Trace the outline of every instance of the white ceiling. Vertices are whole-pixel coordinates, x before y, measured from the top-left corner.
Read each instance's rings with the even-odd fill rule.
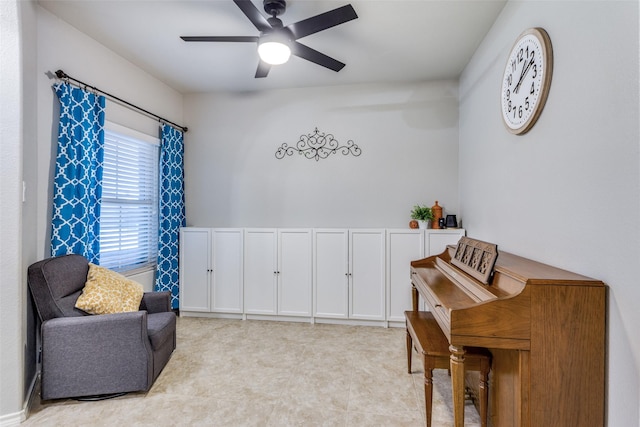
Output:
[[[252,43],[187,43],[178,38],[183,35],[257,36],[259,32],[231,0],[40,0],[39,4],[70,24],[180,92],[185,93],[225,90],[238,91],[251,91],[275,88],[321,86],[364,83],[387,83],[457,78],[505,5],[505,0],[288,0],[286,12],[280,17],[286,25],[351,3],[359,18],[301,39],[303,43],[348,65],[338,73],[297,57],[292,57],[287,64],[272,67],[268,77],[261,79],[253,78],[258,62],[256,45]],[[262,13],[262,0],[252,0]]]

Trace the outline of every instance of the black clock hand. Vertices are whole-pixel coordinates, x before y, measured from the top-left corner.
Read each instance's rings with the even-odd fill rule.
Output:
[[[514,88],[514,93],[518,93],[521,85],[531,66],[534,62],[534,59],[531,59],[528,64],[524,67],[519,80],[515,87]]]

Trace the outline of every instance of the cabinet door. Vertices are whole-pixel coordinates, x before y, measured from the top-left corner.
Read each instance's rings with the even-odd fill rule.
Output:
[[[349,275],[351,283],[350,292],[349,317],[355,319],[385,320],[385,230],[350,230],[349,235],[349,258],[350,264]]]
[[[348,276],[348,230],[314,230],[313,247],[314,301],[314,316],[332,318],[348,318],[349,281]]]
[[[411,261],[418,260],[423,258],[424,234],[421,230],[401,229],[403,230],[387,230],[387,297],[387,320],[392,321],[404,321],[404,311],[412,309],[410,266]]]
[[[244,301],[245,313],[252,314],[258,314],[273,315],[277,314],[276,288],[277,268],[276,258],[277,254],[277,234],[275,229],[246,229],[244,237]]]
[[[460,238],[466,234],[464,229],[431,229],[426,231],[425,256],[437,255],[445,251],[447,245],[456,245]]]
[[[312,272],[312,232],[308,230],[279,230],[278,235],[278,315],[311,316]]]
[[[213,259],[212,263],[211,306],[211,311],[225,313],[242,313],[243,309],[243,234],[242,229],[212,229],[212,249]]]
[[[210,230],[199,228],[184,228],[180,230],[179,267],[179,307],[181,311],[185,311],[210,312],[210,288],[209,284],[211,267],[210,266]]]

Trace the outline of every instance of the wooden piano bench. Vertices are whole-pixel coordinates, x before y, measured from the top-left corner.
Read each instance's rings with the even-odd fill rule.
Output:
[[[412,350],[414,346],[422,357],[424,369],[426,420],[427,427],[431,426],[432,399],[433,391],[432,375],[433,369],[450,369],[450,356],[449,343],[431,312],[423,311],[405,311],[406,325],[407,334],[406,338],[408,373],[411,373]],[[488,401],[488,379],[491,363],[491,353],[485,348],[465,347],[466,351],[464,361],[465,370],[480,371],[480,388],[479,395],[481,426],[487,427]]]

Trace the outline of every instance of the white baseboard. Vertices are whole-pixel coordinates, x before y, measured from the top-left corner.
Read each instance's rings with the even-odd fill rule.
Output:
[[[26,419],[25,410],[23,410],[12,414],[8,414],[0,416],[0,427],[13,427],[18,426]]]
[[[370,320],[350,319],[328,318],[317,317],[274,315],[250,314],[220,313],[206,312],[182,311],[179,312],[180,317],[220,318],[229,319],[256,320],[261,320],[287,322],[296,322],[334,324],[339,325],[364,326],[372,326],[402,328],[405,328],[405,321],[399,321]]]
[[[200,312],[184,311],[180,310],[179,315],[181,317],[192,317],[211,318],[234,319],[243,319],[243,314],[227,313]]]
[[[360,326],[372,326],[387,327],[387,322],[385,321],[372,320],[350,319],[341,319],[327,318],[323,318],[315,317],[315,323],[332,324],[337,325]]]
[[[34,378],[30,386],[28,398],[24,403],[23,408],[21,411],[14,413],[0,416],[0,427],[12,427],[19,426],[22,422],[26,420],[38,397],[39,383],[40,377],[38,373]]]

